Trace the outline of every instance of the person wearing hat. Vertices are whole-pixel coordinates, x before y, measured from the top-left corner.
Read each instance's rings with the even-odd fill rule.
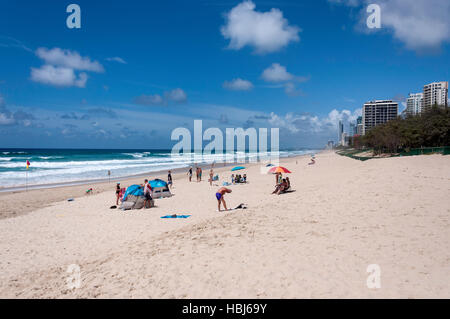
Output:
[[[119,205],[120,191],[120,183],[117,183],[116,188],[116,203],[117,207]]]

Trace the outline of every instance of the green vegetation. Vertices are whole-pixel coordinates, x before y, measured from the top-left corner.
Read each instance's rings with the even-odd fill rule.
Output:
[[[385,153],[408,153],[414,148],[450,146],[450,112],[448,107],[433,106],[430,110],[421,114],[404,118],[399,117],[382,125],[380,125],[370,130],[366,135],[352,138],[351,142],[351,146],[356,149],[373,149],[375,155]]]

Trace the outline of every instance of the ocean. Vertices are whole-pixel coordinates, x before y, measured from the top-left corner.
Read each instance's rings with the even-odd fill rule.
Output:
[[[20,187],[27,185],[39,185],[73,183],[78,183],[86,181],[113,180],[135,175],[141,175],[146,173],[186,167],[196,164],[221,163],[225,158],[224,154],[211,154],[199,159],[195,154],[185,154],[181,156],[171,157],[171,150],[105,150],[83,149],[0,149],[0,189]],[[293,151],[280,151],[280,157],[286,157],[313,153],[317,150],[307,149],[301,149]],[[227,155],[226,159],[245,156],[246,160],[257,157],[258,153],[236,153]],[[27,159],[31,164],[27,172],[26,165]]]

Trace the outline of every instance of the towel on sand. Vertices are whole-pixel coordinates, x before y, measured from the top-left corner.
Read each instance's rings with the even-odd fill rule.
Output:
[[[192,215],[179,215],[173,214],[175,215],[169,215],[163,216],[160,218],[187,218],[191,216]]]

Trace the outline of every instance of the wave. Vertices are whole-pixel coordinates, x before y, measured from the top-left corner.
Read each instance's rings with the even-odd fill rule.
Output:
[[[154,153],[146,152],[112,153],[110,154],[88,154],[89,161],[83,154],[73,154],[61,156],[46,154],[33,154],[30,160],[31,164],[30,170],[25,173],[25,157],[17,157],[11,156],[0,158],[0,186],[5,187],[20,186],[25,184],[25,177],[28,176],[28,184],[44,184],[66,182],[104,179],[108,179],[108,171],[111,171],[111,178],[120,178],[132,175],[144,174],[148,172],[187,167],[197,164],[219,163],[232,160],[245,161],[256,161],[257,157],[263,155],[267,155],[271,153],[246,152],[238,152],[219,154],[203,154],[195,152],[173,155],[169,152]],[[285,157],[310,153],[314,153],[313,149],[301,151],[281,151],[277,154],[281,157]],[[99,159],[98,156],[109,157],[109,159]],[[12,159],[21,159],[20,163]],[[118,153],[122,157],[117,159]],[[75,160],[78,156],[79,160]]]

